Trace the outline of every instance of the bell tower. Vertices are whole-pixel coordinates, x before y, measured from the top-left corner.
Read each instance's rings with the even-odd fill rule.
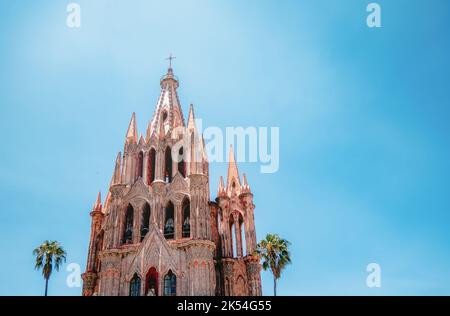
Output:
[[[256,245],[256,235],[254,219],[254,211],[253,196],[245,174],[243,174],[242,184],[239,174],[236,161],[234,155],[233,147],[231,145],[229,155],[229,161],[226,186],[224,185],[223,178],[220,177],[218,192],[216,202],[212,204],[211,210],[217,224],[214,230],[215,236],[216,247],[220,247],[220,260],[222,267],[223,273],[219,273],[221,281],[217,286],[221,288],[223,295],[231,295],[235,296],[246,295],[250,295],[254,296],[261,295],[261,288],[260,269],[259,259],[255,253]],[[219,258],[219,252],[215,255]]]
[[[259,262],[253,254],[256,241],[253,216],[253,197],[244,174],[242,185],[231,149],[226,189],[222,179],[217,202],[210,201],[209,174],[209,165],[203,137],[198,131],[195,123],[194,106],[190,105],[186,125],[177,91],[179,82],[172,69],[170,56],[170,64],[166,74],[160,80],[161,90],[154,113],[147,126],[145,136],[139,134],[136,116],[133,112],[125,136],[123,151],[117,154],[108,194],[102,206],[100,193],[91,213],[92,224],[86,271],[83,275],[83,295],[125,296],[218,295],[260,295]]]

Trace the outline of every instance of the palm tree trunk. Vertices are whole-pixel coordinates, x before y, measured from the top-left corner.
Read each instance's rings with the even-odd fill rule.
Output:
[[[276,279],[274,276],[274,296],[278,296],[276,294],[276,288],[277,282],[276,284]]]
[[[46,278],[45,281],[45,296],[47,296],[48,288],[48,278]]]

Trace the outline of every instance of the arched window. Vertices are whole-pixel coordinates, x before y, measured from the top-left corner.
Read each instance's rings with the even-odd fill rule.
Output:
[[[134,274],[134,275],[130,282],[130,287],[129,296],[140,296],[140,294],[141,280],[137,274]]]
[[[164,296],[175,296],[176,294],[176,277],[170,269],[169,271],[165,277],[164,278]]]
[[[233,222],[231,222],[230,227],[231,235],[230,233],[231,239],[231,252],[233,258],[237,257],[237,239],[235,225],[237,225]]]
[[[174,237],[174,205],[170,202],[169,202],[166,208],[165,212],[164,231],[164,235],[166,239],[173,239]]]
[[[141,242],[149,231],[150,218],[151,212],[150,207],[148,203],[146,203],[143,210],[142,214],[141,229],[140,231],[141,235]]]
[[[142,178],[143,176],[143,152],[141,152],[143,151],[139,152],[138,157],[138,164],[137,175],[139,179],[139,177]]]
[[[223,248],[224,243],[223,239],[222,221],[222,214],[220,210],[219,210],[217,215],[216,218],[216,223],[219,235],[220,236],[222,236],[220,239],[219,237],[218,244],[219,242],[217,249],[216,247],[217,255],[218,257],[222,257],[223,251],[222,246]]]
[[[216,220],[217,222],[216,221],[218,231],[221,236],[222,234],[222,214],[220,210],[220,208],[217,214]]]
[[[242,257],[246,256],[247,252],[245,230],[245,226],[243,222],[242,217],[240,218],[241,220],[239,224],[240,226],[241,238]]]
[[[151,184],[155,179],[155,174],[156,156],[156,152],[154,148],[151,148],[148,156],[147,171],[147,184]]]
[[[183,203],[182,212],[183,217],[182,226],[182,236],[183,238],[187,238],[190,237],[190,203],[188,199],[185,199]]]
[[[186,177],[186,166],[183,155],[184,154],[183,149],[183,147],[182,146],[179,150],[178,167],[178,172],[184,177]]]
[[[230,243],[231,245],[231,255],[234,257],[239,257],[244,256],[243,253],[243,243],[245,239],[245,238],[242,237],[244,231],[243,228],[243,218],[241,214],[236,211],[236,213],[232,213],[230,220],[229,226],[231,239]]]
[[[131,204],[129,204],[126,211],[124,223],[123,243],[128,244],[128,243],[132,243],[133,231],[133,216],[134,210]]]
[[[242,275],[239,275],[235,283],[235,292],[232,294],[235,296],[246,296],[246,286],[245,281]]]
[[[167,147],[165,151],[165,161],[164,178],[167,183],[170,183],[172,180],[172,159],[171,148],[169,147]]]
[[[151,267],[148,272],[146,278],[146,288],[145,292],[147,296],[158,296],[158,274],[155,267]]]
[[[230,296],[232,295],[231,290],[231,283],[228,277],[226,277],[225,280],[225,287],[226,291],[225,295]]]

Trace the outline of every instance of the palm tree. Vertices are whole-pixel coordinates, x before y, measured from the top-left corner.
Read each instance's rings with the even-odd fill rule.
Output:
[[[66,253],[57,241],[51,241],[46,240],[45,242],[35,249],[34,248],[33,254],[36,258],[35,269],[38,270],[42,268],[42,273],[44,277],[45,281],[45,296],[47,296],[48,288],[48,282],[53,270],[53,267],[58,271],[63,261],[66,262]]]
[[[257,245],[256,252],[261,258],[263,260],[262,265],[264,270],[268,270],[270,268],[274,278],[274,297],[276,294],[277,280],[280,278],[282,270],[286,267],[287,264],[291,263],[290,253],[287,247],[291,244],[286,240],[281,238],[276,234],[267,234],[267,236]]]

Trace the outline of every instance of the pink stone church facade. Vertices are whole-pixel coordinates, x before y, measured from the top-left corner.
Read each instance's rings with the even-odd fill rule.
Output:
[[[139,137],[134,112],[127,131],[123,154],[118,154],[108,193],[103,204],[99,194],[91,212],[92,223],[86,271],[83,275],[83,295],[122,296],[158,296],[169,295],[204,296],[258,296],[262,294],[259,259],[254,253],[256,242],[253,196],[244,173],[240,178],[232,147],[230,149],[228,171],[226,183],[220,178],[217,196],[213,202],[210,197],[209,164],[202,135],[197,132],[192,104],[185,122],[177,93],[179,83],[171,67],[161,81],[161,93],[153,116],[148,125],[145,137]],[[180,140],[189,139],[188,144]]]

